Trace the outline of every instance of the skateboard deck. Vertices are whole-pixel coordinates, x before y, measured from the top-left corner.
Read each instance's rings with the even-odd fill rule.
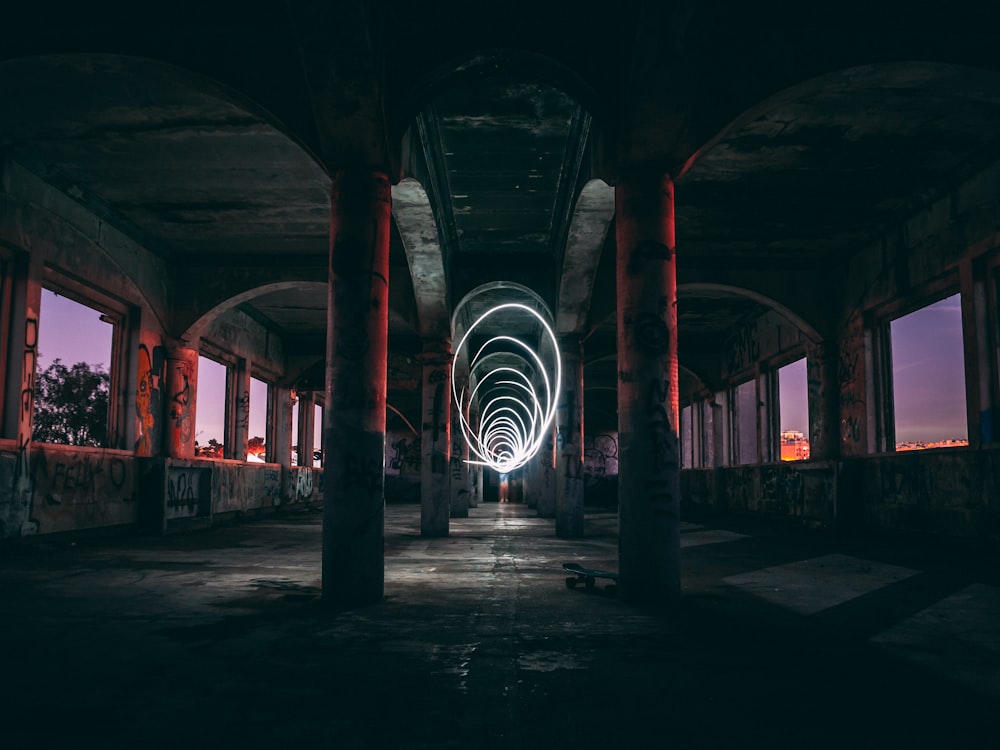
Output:
[[[562,567],[566,571],[576,574],[572,577],[566,577],[566,586],[570,588],[575,588],[578,584],[582,583],[588,588],[592,588],[595,584],[597,578],[605,578],[610,580],[613,584],[617,584],[619,574],[614,572],[585,568],[577,563],[563,563]]]

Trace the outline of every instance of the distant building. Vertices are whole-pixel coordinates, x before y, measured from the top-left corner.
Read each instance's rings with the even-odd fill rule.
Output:
[[[946,439],[946,440],[926,442],[924,441],[905,441],[897,442],[895,448],[896,452],[919,450],[938,448],[968,447],[968,439]]]
[[[802,432],[794,430],[782,430],[780,437],[781,457],[781,461],[791,461],[806,460],[810,458],[810,448],[809,441]]]

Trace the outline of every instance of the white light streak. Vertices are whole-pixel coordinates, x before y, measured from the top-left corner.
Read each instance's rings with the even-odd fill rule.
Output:
[[[462,434],[474,456],[468,463],[488,466],[501,473],[508,473],[526,464],[538,451],[544,442],[555,417],[562,377],[558,343],[550,325],[535,309],[520,303],[512,302],[499,305],[482,314],[467,330],[454,351],[452,378],[453,399],[458,409]],[[469,381],[476,381],[471,391],[460,385],[456,370],[462,351],[474,330],[486,319],[502,311],[529,314],[539,323],[551,342],[552,362],[547,366],[537,352],[521,340],[509,335],[498,335],[487,340],[469,360]],[[512,356],[520,358],[533,379],[521,369],[504,364],[491,364],[491,360],[501,356],[507,360]],[[478,404],[478,417],[473,425],[465,416],[465,406],[472,403]],[[555,378],[550,380],[549,369],[554,364]],[[536,389],[537,378],[541,378],[542,389]],[[502,351],[496,351],[498,345],[503,346]]]

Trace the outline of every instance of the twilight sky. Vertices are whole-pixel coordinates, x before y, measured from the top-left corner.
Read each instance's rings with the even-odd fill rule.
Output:
[[[953,438],[968,439],[965,399],[965,385],[960,297],[957,294],[891,322],[893,380],[895,396],[896,441],[935,441]]]
[[[891,322],[893,380],[895,393],[897,441],[934,441],[952,438],[967,439],[960,297],[955,295]],[[42,370],[57,356],[67,365],[82,361],[107,367],[110,359],[112,326],[100,320],[99,312],[43,289],[39,326],[39,366]],[[199,381],[196,417],[196,440],[204,445],[213,437],[221,441],[224,416],[225,369],[220,365],[201,357],[199,364]],[[780,429],[796,429],[808,435],[807,396],[807,379],[805,359],[779,369]],[[251,387],[250,436],[265,435],[266,385],[254,378]],[[322,426],[317,424],[317,447]]]

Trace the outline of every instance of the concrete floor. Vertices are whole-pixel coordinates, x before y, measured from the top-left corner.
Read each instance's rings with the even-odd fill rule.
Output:
[[[739,518],[687,519],[683,533],[683,600],[674,614],[652,614],[627,606],[602,587],[590,592],[565,587],[562,561],[616,568],[615,514],[588,512],[586,539],[566,542],[525,506],[488,504],[453,522],[449,538],[422,539],[417,506],[388,506],[386,530],[386,599],[382,605],[333,614],[318,606],[321,514],[303,511],[181,536],[136,539],[44,540],[0,548],[0,747],[328,748],[911,748],[1000,747],[1000,566],[995,555],[896,541],[838,538]]]

